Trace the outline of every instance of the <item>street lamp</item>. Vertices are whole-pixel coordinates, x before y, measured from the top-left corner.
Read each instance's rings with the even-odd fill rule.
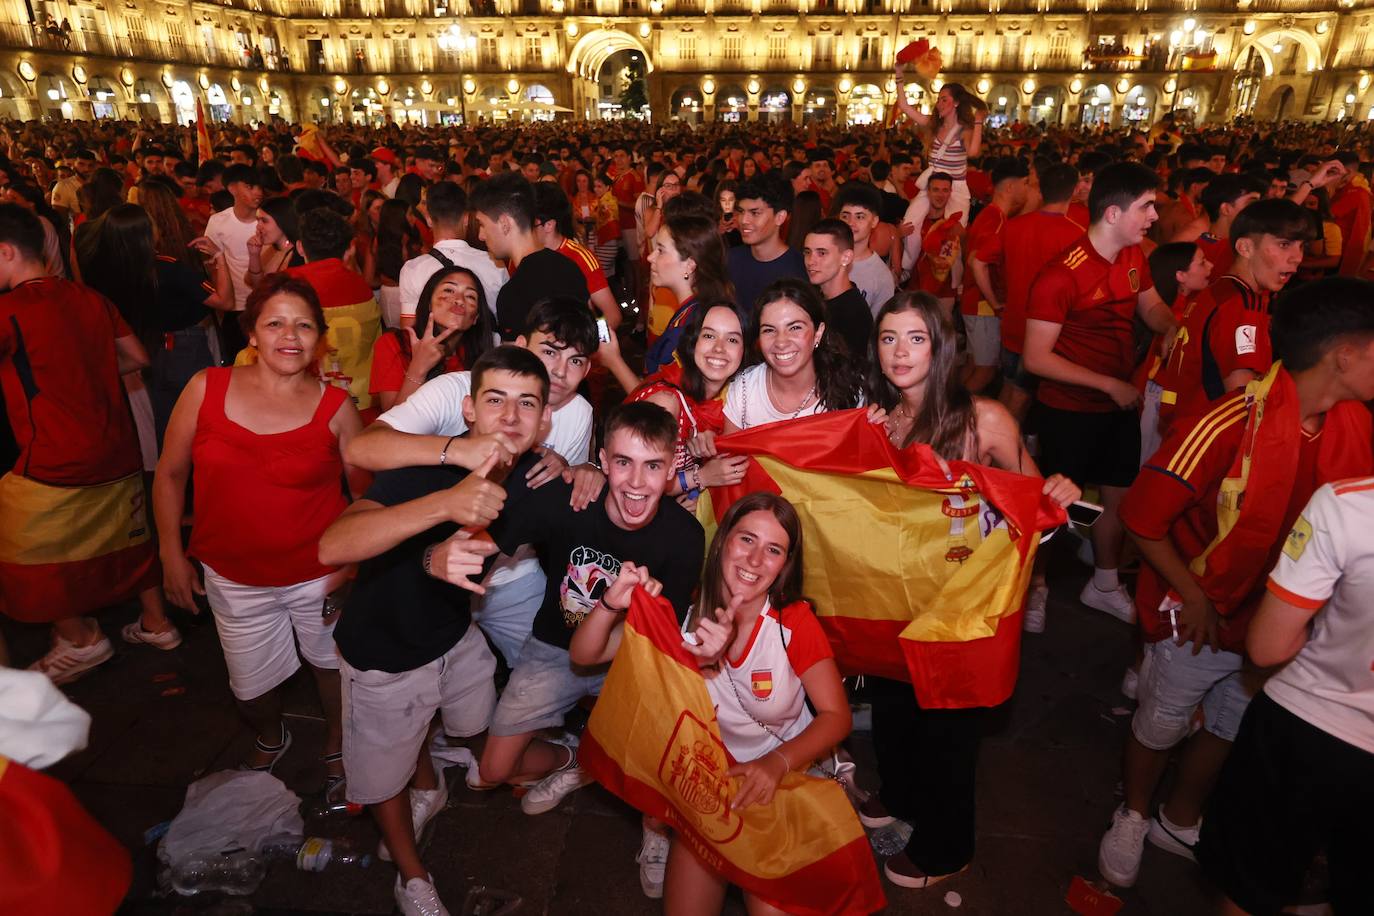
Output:
[[[442,51],[460,54],[464,51],[470,52],[475,49],[477,42],[476,36],[469,34],[465,34],[459,24],[453,23],[447,29],[440,32],[437,39],[438,43]]]

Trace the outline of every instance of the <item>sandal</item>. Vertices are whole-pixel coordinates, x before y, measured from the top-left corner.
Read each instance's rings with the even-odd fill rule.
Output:
[[[240,764],[239,769],[250,771],[272,773],[274,768],[282,759],[292,744],[292,735],[283,723],[281,728],[282,734],[282,740],[275,746],[264,744],[260,738],[255,739],[255,750],[263,754],[273,755],[271,761],[265,765],[253,766],[246,763]]]
[[[326,774],[323,791],[326,798],[332,798],[337,789],[345,783],[346,774]],[[320,762],[327,767],[334,763],[341,763],[343,758],[342,751],[320,756]]]

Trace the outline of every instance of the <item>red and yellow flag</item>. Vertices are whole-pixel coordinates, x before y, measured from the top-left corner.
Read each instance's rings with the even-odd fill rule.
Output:
[[[695,659],[683,649],[671,605],[636,588],[625,623],[622,641],[581,743],[578,760],[598,782],[642,812],[670,823],[697,856],[729,881],[791,914],[870,914],[886,906],[868,840],[842,788],[832,781],[793,772],[786,775],[770,804],[735,810],[730,806],[738,785],[724,773],[732,763],[718,732],[713,706]]]
[[[795,505],[803,522],[805,588],[845,674],[871,674],[911,682],[923,708],[950,708],[997,705],[1010,697],[1019,669],[1020,618],[1040,531],[1064,523],[1064,512],[1041,495],[1042,480],[966,462],[950,462],[955,480],[947,480],[926,446],[895,450],[882,427],[869,423],[862,408],[758,427],[717,439],[719,452],[752,456],[745,478],[738,486],[711,489],[698,503],[698,517],[710,530],[735,500],[759,489],[781,494]]]
[[[0,756],[0,914],[90,914],[115,912],[125,896],[132,878],[130,853],[86,812],[64,783]]]
[[[205,114],[202,100],[197,97],[196,108],[197,119],[196,128],[197,156],[200,163],[205,163],[213,158],[213,147]]]

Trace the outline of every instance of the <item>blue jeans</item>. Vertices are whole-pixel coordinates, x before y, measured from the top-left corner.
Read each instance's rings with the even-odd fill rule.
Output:
[[[487,593],[477,598],[473,610],[473,619],[501,653],[510,669],[514,669],[520,660],[521,648],[530,635],[534,619],[544,597],[547,580],[541,571],[537,569],[532,573],[498,586],[488,586]]]

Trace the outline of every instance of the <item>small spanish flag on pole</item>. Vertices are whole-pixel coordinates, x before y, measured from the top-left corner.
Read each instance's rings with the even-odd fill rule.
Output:
[[[717,439],[720,453],[751,456],[741,484],[709,490],[698,502],[698,517],[709,533],[734,501],[755,490],[781,494],[796,506],[804,531],[804,593],[812,600],[843,674],[869,674],[911,682],[923,709],[995,706],[1010,697],[1018,674],[1022,608],[1041,531],[1064,523],[1064,512],[1041,494],[1042,480],[966,462],[950,462],[953,480],[946,479],[926,446],[898,450],[889,443],[883,427],[868,422],[863,408],[765,425]]]
[[[712,703],[695,659],[684,650],[671,605],[636,588],[626,620],[622,640],[579,748],[579,761],[598,782],[642,812],[673,825],[677,841],[687,843],[701,861],[733,883],[790,914],[802,916],[857,916],[881,910],[886,905],[869,842],[841,786],[833,781],[790,771],[769,804],[731,808],[737,785],[725,772],[732,763],[720,736]],[[761,689],[761,679],[755,674],[755,691]]]
[[[206,162],[213,158],[213,147],[204,110],[203,101],[198,98],[196,104],[197,118],[196,135],[198,160],[202,163]]]

